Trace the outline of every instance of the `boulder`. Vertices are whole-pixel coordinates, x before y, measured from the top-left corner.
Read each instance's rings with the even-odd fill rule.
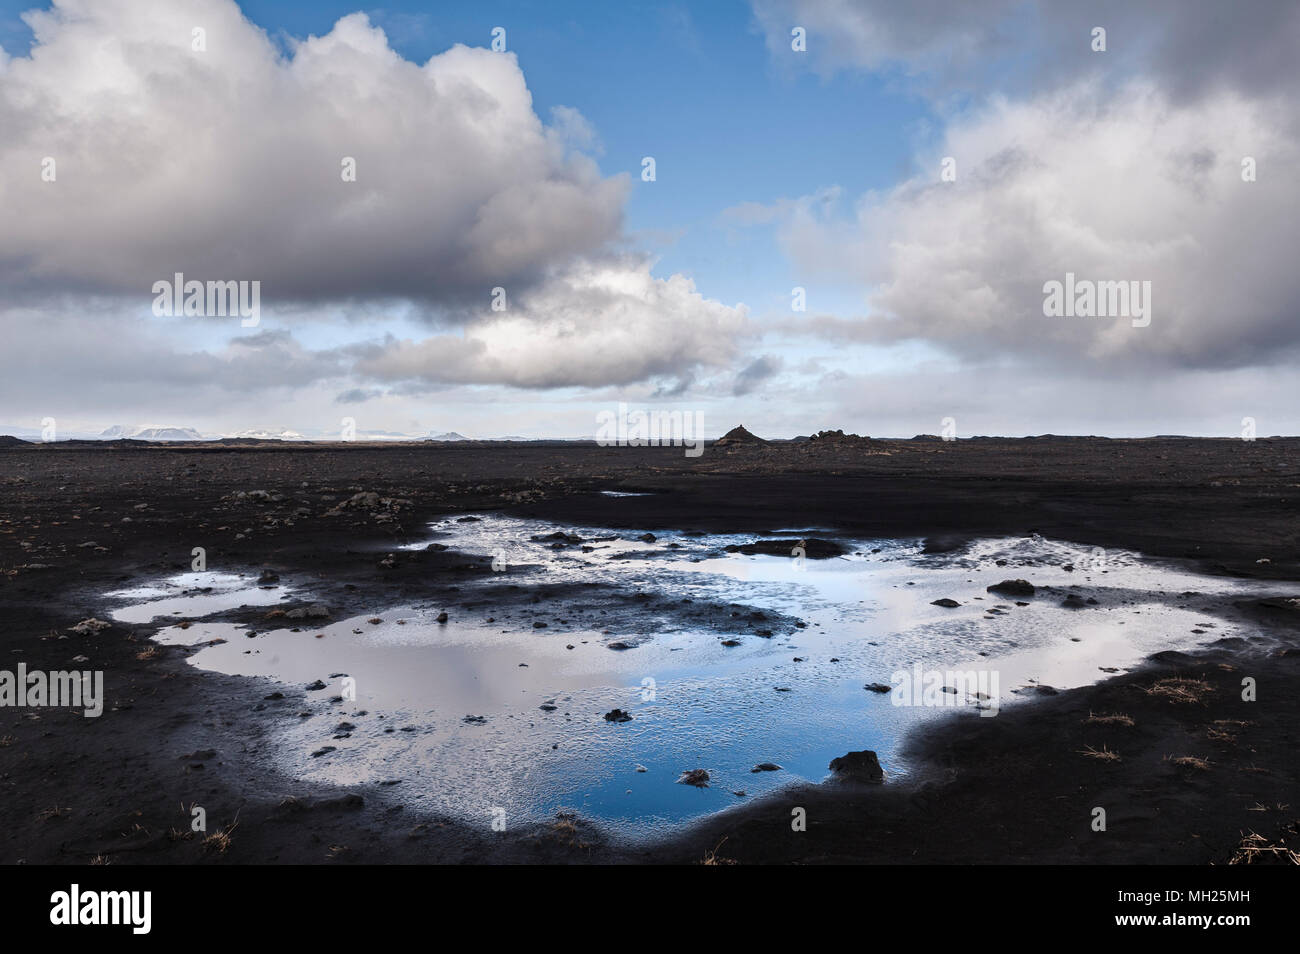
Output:
[[[870,749],[848,753],[831,761],[828,768],[840,777],[857,781],[872,783],[883,783],[884,774],[875,752]]]

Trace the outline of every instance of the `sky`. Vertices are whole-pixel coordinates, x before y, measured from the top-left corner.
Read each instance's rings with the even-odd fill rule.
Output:
[[[309,436],[363,435],[586,437],[616,408],[692,412],[712,437],[742,423],[763,437],[791,437],[833,427],[873,436],[1079,434],[1240,436],[1248,418],[1259,434],[1300,433],[1300,271],[1293,266],[1300,233],[1300,3],[1199,0],[1066,4],[1025,0],[766,0],[683,3],[286,2],[271,0],[0,0],[0,433],[90,435],[116,424],[191,427],[207,435],[289,430]],[[186,281],[259,282],[256,325],[232,315],[168,313],[156,289],[179,273]],[[1141,292],[1120,315],[1045,314],[1050,282],[1118,283]]]

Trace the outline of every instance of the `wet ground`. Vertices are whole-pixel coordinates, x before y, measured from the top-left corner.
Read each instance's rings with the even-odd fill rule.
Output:
[[[138,444],[22,446],[0,450],[0,631],[11,667],[103,670],[106,702],[100,719],[61,709],[0,711],[0,860],[34,863],[295,863],[639,861],[872,862],[1224,863],[1253,831],[1275,844],[1298,837],[1300,714],[1300,441],[1054,440],[882,441],[712,449],[692,460],[671,449],[477,445],[152,447]],[[829,758],[866,748],[880,752],[886,784],[858,787],[826,779]],[[894,706],[893,682],[919,661],[934,705]],[[195,804],[228,839],[215,844],[188,829]],[[1034,596],[988,593],[1001,578],[1032,580]],[[1168,678],[1198,686],[1190,705],[1157,691]],[[959,680],[966,673],[1000,676],[988,700]],[[210,578],[187,578],[196,546],[205,550]],[[709,770],[707,790],[676,783],[681,771]],[[112,625],[82,636],[69,628],[95,614]],[[1103,804],[1113,823],[1103,838],[1089,826]],[[793,808],[807,812],[807,830],[791,830]],[[632,721],[604,720],[618,706]]]
[[[160,625],[153,640],[190,649],[192,666],[264,680],[269,707],[283,709],[268,757],[278,773],[333,785],[398,784],[406,806],[481,824],[496,817],[518,825],[572,811],[601,825],[614,837],[638,841],[792,784],[822,781],[831,759],[857,749],[875,750],[891,779],[909,773],[901,742],[925,720],[976,710],[985,719],[1050,692],[1090,684],[1167,649],[1191,650],[1237,633],[1213,612],[1224,600],[1265,594],[1268,585],[1205,576],[1169,561],[1032,537],[976,540],[949,553],[925,553],[925,540],[838,539],[830,528],[790,527],[764,537],[786,555],[736,553],[756,537],[658,528],[633,536],[484,512],[439,520],[405,550],[451,552],[489,563],[493,572],[461,587],[455,598],[375,606],[358,615],[287,619],[283,610],[248,621],[250,607],[296,607],[299,615],[327,609],[290,580],[259,584],[252,574],[184,573],[109,594],[115,622]],[[540,595],[557,587],[643,600],[644,612],[631,621],[595,597],[553,605]],[[1016,577],[1031,580],[1037,592],[1027,598],[988,592],[987,587]],[[694,605],[726,608],[726,631],[692,619]],[[844,553],[819,560],[807,556],[809,539],[836,543]],[[681,784],[682,772],[702,768],[710,774],[707,788]],[[306,690],[306,709],[272,697],[285,688]],[[634,508],[637,495],[617,494]]]

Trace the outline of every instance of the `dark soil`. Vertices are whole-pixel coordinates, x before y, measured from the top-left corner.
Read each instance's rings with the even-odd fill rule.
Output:
[[[0,860],[11,863],[315,863],[588,861],[1205,863],[1229,861],[1249,832],[1298,850],[1300,658],[1296,641],[1300,571],[1300,440],[1026,440],[805,442],[714,447],[691,459],[680,449],[531,444],[146,445],[138,442],[4,446],[0,453],[0,617],[7,669],[104,669],[107,709],[98,720],[60,709],[0,709]],[[149,627],[118,626],[89,637],[66,632],[78,620],[104,614],[99,593],[190,568],[193,547],[204,547],[209,568],[255,573],[268,568],[345,613],[417,594],[452,601],[465,581],[492,573],[487,556],[435,549],[392,553],[395,544],[423,539],[430,517],[497,509],[634,536],[667,529],[754,533],[756,543],[787,527],[819,527],[856,534],[926,538],[932,552],[958,548],[975,535],[1027,533],[1196,561],[1200,571],[1277,580],[1277,600],[1217,608],[1256,636],[1222,643],[1197,656],[1163,654],[1144,669],[1008,710],[994,719],[960,716],[909,743],[920,770],[910,782],[857,787],[833,782],[783,792],[718,816],[650,848],[632,851],[579,817],[502,833],[403,809],[399,785],[327,790],[267,772],[257,753],[293,699],[267,707],[264,684],[192,669],[179,647],[147,654]],[[640,604],[652,595],[524,584],[484,590],[510,616],[543,606],[573,614]],[[728,631],[733,607],[665,606],[661,623]],[[1196,702],[1180,703],[1144,690],[1170,674],[1206,680]],[[206,808],[209,835],[228,830],[228,843],[189,832],[190,805]],[[595,490],[640,490],[633,527],[626,504]],[[1135,725],[1087,721],[1090,714],[1127,714]],[[1241,701],[1242,678],[1256,679],[1258,702]],[[792,831],[792,808],[805,809],[808,830]],[[1106,809],[1107,831],[1092,830],[1095,808]]]

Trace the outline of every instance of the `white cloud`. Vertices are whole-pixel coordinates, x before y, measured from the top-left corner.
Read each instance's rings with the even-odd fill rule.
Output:
[[[180,271],[201,279],[260,279],[266,300],[411,298],[437,304],[483,298],[492,286],[526,283],[577,254],[594,254],[619,234],[628,176],[603,177],[589,158],[566,151],[565,143],[591,132],[576,110],[561,111],[558,133],[543,126],[514,54],[456,46],[419,66],[400,57],[363,13],[344,16],[327,35],[297,42],[287,57],[228,0],[152,3],[135,0],[58,0],[51,11],[28,15],[37,41],[30,56],[11,60],[0,87],[0,206],[6,210],[6,228],[0,232],[0,275],[10,287],[38,292],[65,287],[145,294],[153,281]],[[42,182],[40,161],[48,155],[56,161],[57,181]],[[357,182],[345,182],[340,174],[345,156],[356,160]],[[205,51],[192,50],[192,29],[205,29]]]
[[[887,192],[863,195],[848,217],[824,214],[813,200],[794,203],[780,230],[788,254],[809,274],[860,281],[874,314],[851,329],[842,322],[811,322],[812,328],[865,340],[924,339],[976,359],[998,354],[1065,362],[1134,363],[1212,367],[1276,361],[1300,344],[1300,273],[1291,266],[1300,212],[1300,190],[1292,174],[1300,147],[1285,131],[1289,106],[1281,100],[1249,100],[1227,90],[1195,104],[1175,105],[1148,83],[1133,82],[1111,97],[1088,82],[1020,103],[1000,100],[950,125],[932,153],[917,158],[923,173]],[[1149,328],[1118,320],[1043,317],[1043,284],[1070,272],[1082,279],[1152,281],[1153,315]],[[957,181],[940,182],[940,160],[946,155],[956,159]],[[1243,182],[1240,162],[1245,155],[1258,160],[1258,181]]]
[[[696,369],[729,361],[746,312],[705,298],[682,276],[654,278],[645,260],[628,252],[622,216],[631,181],[627,174],[604,176],[590,156],[601,151],[599,135],[575,107],[557,105],[543,124],[515,55],[457,45],[419,65],[402,58],[362,12],[344,17],[324,36],[288,40],[284,51],[229,0],[55,0],[52,9],[25,15],[36,37],[30,55],[11,59],[0,79],[0,280],[9,292],[0,319],[39,359],[39,373],[7,373],[1,397],[8,406],[65,406],[76,397],[131,406],[233,391],[329,395],[330,415],[336,394],[378,395],[377,384],[409,392],[451,381],[539,388],[690,378]],[[153,302],[152,284],[177,272],[192,280],[260,280],[266,333],[228,344],[210,324],[156,326],[137,317]],[[426,339],[375,341],[411,325],[466,328]],[[318,329],[314,351],[285,331],[310,320]],[[494,287],[504,287],[513,307],[505,316],[487,311]],[[57,178],[43,182],[41,160],[52,156]],[[343,181],[344,157],[356,160],[356,182]]]
[[[380,349],[371,349],[358,361],[357,370],[368,378],[389,382],[444,383],[505,383],[524,388],[618,385],[658,378],[688,380],[700,369],[724,367],[735,357],[735,342],[745,329],[747,310],[743,305],[730,307],[702,297],[691,280],[678,274],[664,280],[651,276],[649,262],[581,263],[510,301],[508,310],[481,318],[464,328],[463,336],[440,335],[420,340],[389,341]]]

